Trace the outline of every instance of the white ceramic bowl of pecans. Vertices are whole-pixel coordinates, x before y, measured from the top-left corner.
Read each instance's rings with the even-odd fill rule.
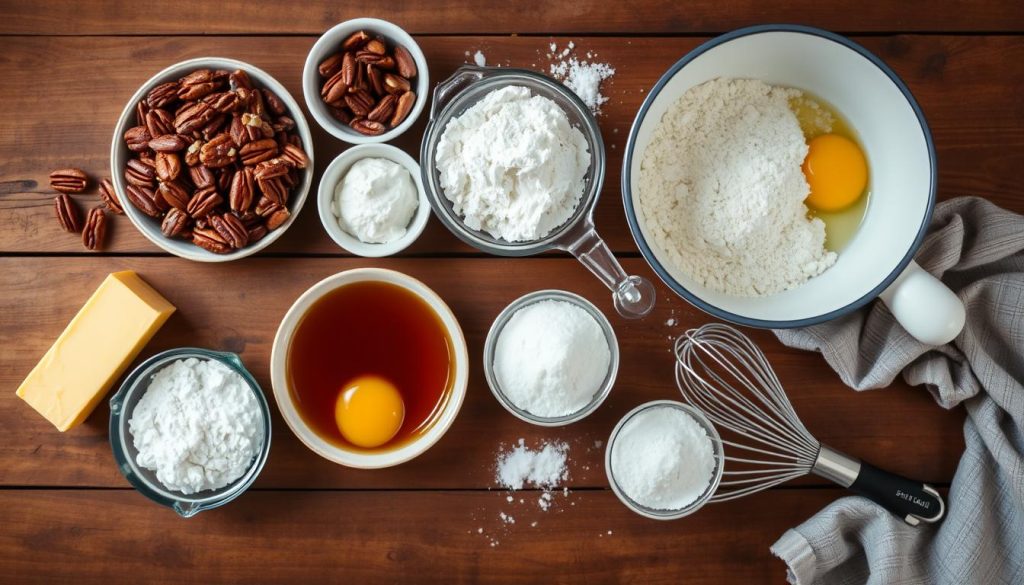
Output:
[[[127,217],[147,239],[171,254],[194,261],[221,262],[247,257],[272,244],[294,221],[306,200],[313,178],[313,145],[311,132],[299,106],[287,90],[269,74],[243,61],[209,57],[186,60],[168,67],[145,82],[129,100],[115,127],[110,154],[112,183]],[[205,117],[209,112],[201,103],[216,111],[205,124],[192,128],[186,110],[192,107]],[[260,90],[258,99],[239,89],[239,83]],[[140,119],[160,109],[160,119]],[[248,76],[231,75],[240,70]],[[215,127],[222,118],[223,126]]]
[[[423,110],[429,94],[429,74],[425,55],[412,37],[396,24],[376,18],[358,18],[343,22],[326,31],[311,48],[304,65],[302,81],[305,101],[312,116],[323,128],[337,138],[353,144],[380,143],[396,138],[413,125]],[[355,130],[361,124],[371,126]]]

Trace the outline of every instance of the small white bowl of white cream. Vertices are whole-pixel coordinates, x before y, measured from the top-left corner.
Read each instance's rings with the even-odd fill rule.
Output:
[[[366,257],[386,257],[402,251],[415,241],[424,230],[431,211],[422,182],[419,164],[405,152],[393,146],[384,144],[363,144],[348,149],[333,160],[322,175],[318,191],[318,205],[321,222],[329,235],[341,248],[355,255]]]

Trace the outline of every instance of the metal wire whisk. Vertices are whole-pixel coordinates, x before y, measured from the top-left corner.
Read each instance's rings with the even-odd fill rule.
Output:
[[[713,323],[685,332],[675,343],[677,384],[685,400],[702,411],[715,426],[732,432],[746,443],[722,439],[725,450],[725,467],[719,488],[709,501],[720,502],[743,497],[810,473],[827,478],[875,501],[912,525],[938,521],[944,515],[944,501],[934,488],[879,469],[820,443],[804,426],[791,404],[782,385],[764,354],[752,340],[731,326]]]

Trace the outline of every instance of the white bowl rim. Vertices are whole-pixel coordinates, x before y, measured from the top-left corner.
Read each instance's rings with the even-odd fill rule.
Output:
[[[269,73],[249,63],[230,58],[208,56],[188,59],[168,66],[152,76],[140,86],[127,103],[116,124],[110,150],[111,180],[126,216],[140,233],[158,247],[173,255],[193,261],[216,263],[225,262],[247,257],[267,247],[280,238],[298,217],[312,185],[314,164],[314,146],[311,131],[299,105],[287,89]],[[260,84],[268,86],[286,105],[295,122],[309,162],[301,186],[293,195],[294,199],[289,208],[290,216],[283,225],[254,244],[227,254],[216,254],[195,246],[179,249],[169,244],[170,240],[160,232],[159,224],[152,230],[144,222],[154,219],[139,212],[124,194],[126,189],[123,176],[123,163],[119,169],[117,153],[130,116],[135,114],[136,104],[163,78],[187,68],[204,68],[242,69],[249,73],[254,72],[263,79],[258,80]]]
[[[666,71],[648,93],[635,118],[628,136],[621,175],[621,189],[626,219],[633,237],[643,257],[666,286],[693,305],[711,315],[736,324],[765,329],[800,328],[828,321],[854,311],[874,300],[879,294],[891,285],[910,263],[925,237],[935,207],[938,175],[934,140],[922,110],[907,86],[897,74],[877,56],[859,44],[844,36],[815,27],[792,24],[764,24],[737,29],[706,41],[685,55]],[[634,151],[639,132],[647,113],[660,92],[681,69],[708,50],[742,37],[777,32],[804,34],[836,43],[859,54],[873,64],[892,81],[904,97],[918,119],[927,148],[930,168],[929,200],[915,239],[903,257],[889,274],[876,286],[858,299],[838,309],[807,318],[790,320],[770,320],[747,317],[720,308],[700,298],[675,280],[658,259],[642,234],[633,201],[631,183]]]
[[[440,296],[422,281],[398,271],[382,268],[364,267],[346,270],[326,277],[304,291],[292,305],[282,320],[273,341],[270,361],[272,390],[283,419],[294,435],[309,449],[327,460],[349,467],[363,469],[376,469],[395,466],[415,458],[428,450],[444,436],[458,415],[467,393],[470,367],[466,341],[460,324],[450,308]],[[452,385],[452,394],[440,416],[426,434],[398,449],[378,452],[358,452],[345,450],[322,439],[302,420],[292,401],[285,372],[288,347],[295,330],[306,310],[326,293],[345,285],[367,281],[381,281],[400,286],[418,296],[434,310],[444,325],[452,340],[455,364],[455,379]]]
[[[432,210],[422,181],[419,163],[406,152],[392,145],[377,143],[367,143],[354,146],[345,150],[330,163],[321,176],[317,194],[318,209],[320,220],[325,230],[335,243],[344,250],[358,256],[372,258],[384,257],[399,253],[415,242],[424,230]],[[415,213],[402,237],[387,243],[365,243],[342,229],[332,209],[335,185],[325,180],[337,167],[354,164],[365,158],[384,158],[400,165],[409,172],[416,186],[418,205]]]
[[[430,89],[428,68],[425,54],[412,36],[400,26],[382,19],[367,17],[361,17],[344,21],[335,25],[323,33],[309,50],[303,68],[302,79],[303,95],[309,112],[320,126],[334,137],[351,144],[362,144],[387,142],[405,133],[416,121],[424,109]],[[398,41],[409,50],[417,64],[416,102],[404,121],[396,127],[376,136],[369,136],[358,133],[329,116],[322,114],[319,110],[322,105],[317,84],[319,80],[318,63],[313,56],[329,43],[339,43],[345,39],[333,36],[341,37],[342,32],[354,32],[360,29],[367,29]],[[315,92],[307,91],[311,88],[316,88]],[[311,85],[307,86],[307,79]]]

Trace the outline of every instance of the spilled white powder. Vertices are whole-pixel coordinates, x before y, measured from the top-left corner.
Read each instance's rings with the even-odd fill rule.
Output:
[[[503,393],[516,407],[541,417],[558,417],[576,413],[588,405],[601,388],[610,367],[611,353],[604,331],[594,317],[581,307],[565,301],[549,299],[532,303],[515,312],[499,333],[495,347],[493,367],[497,383]]]
[[[669,405],[649,409],[633,416],[622,428],[611,448],[611,470],[617,484],[629,498],[645,507],[661,510],[678,510],[690,504],[701,496],[711,483],[715,468],[714,447],[704,428],[685,412]]]
[[[586,139],[580,130],[571,125],[565,112],[553,101],[543,96],[532,96],[528,87],[508,86],[493,91],[446,125],[437,147],[436,162],[441,187],[454,210],[470,228],[510,242],[538,240],[567,221],[580,203],[591,158]]]
[[[245,474],[262,446],[264,423],[259,406],[245,380],[236,372],[216,361],[188,358],[172,362],[155,373],[146,391],[134,408],[128,424],[133,443],[138,452],[136,460],[141,467],[154,471],[158,481],[167,488],[187,495],[226,486]]]
[[[793,288],[822,273],[836,261],[836,253],[825,250],[825,224],[819,219],[808,219],[804,200],[810,191],[800,166],[809,150],[798,121],[788,102],[802,94],[797,90],[775,87],[757,80],[719,78],[691,88],[663,114],[642,157],[639,186],[641,220],[673,265],[705,286],[723,293],[744,296],[768,295]]]
[[[539,450],[532,450],[526,447],[524,439],[519,439],[518,443],[508,452],[500,454],[497,461],[496,480],[502,487],[512,490],[518,490],[528,485],[541,488],[552,488],[568,477],[567,460],[568,445],[563,442],[554,442],[544,443]]]
[[[575,46],[571,41],[561,53],[557,53],[557,46],[552,42],[549,58],[557,59],[549,67],[550,74],[572,90],[594,114],[601,113],[601,106],[610,99],[603,95],[600,89],[601,83],[615,74],[615,69],[608,64],[578,59],[571,55]],[[588,52],[585,58],[592,59],[594,53]]]

